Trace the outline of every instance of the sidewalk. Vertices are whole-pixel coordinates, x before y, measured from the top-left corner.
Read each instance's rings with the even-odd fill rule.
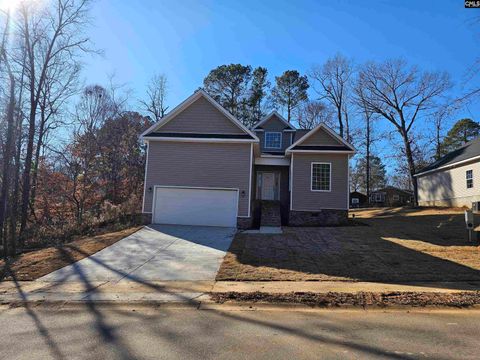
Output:
[[[209,306],[216,305],[209,295],[214,294],[220,295],[236,293],[243,294],[262,293],[271,296],[294,293],[323,294],[331,293],[344,294],[370,293],[374,294],[391,293],[437,293],[444,294],[477,293],[480,288],[480,282],[460,283],[421,283],[400,285],[379,283],[328,281],[324,282],[260,282],[170,281],[142,283],[126,280],[116,282],[109,281],[84,283],[80,282],[63,282],[25,281],[21,282],[7,281],[0,283],[0,303],[4,304],[21,303],[64,303],[77,304],[94,302],[99,303],[166,305],[175,305],[200,307],[200,305]]]

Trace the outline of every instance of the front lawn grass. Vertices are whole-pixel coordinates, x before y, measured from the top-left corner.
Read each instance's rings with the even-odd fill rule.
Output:
[[[362,209],[351,212],[357,220],[370,226],[318,228],[284,228],[284,233],[277,235],[248,234],[242,233],[237,234],[218,272],[217,280],[244,281],[365,281],[391,283],[480,281],[480,248],[477,243],[468,242],[462,209],[437,209],[433,208],[417,209],[390,208],[386,209]]]

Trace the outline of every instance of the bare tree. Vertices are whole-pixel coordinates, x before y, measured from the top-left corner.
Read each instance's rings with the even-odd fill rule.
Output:
[[[296,114],[298,125],[300,129],[312,129],[321,123],[324,123],[330,127],[333,127],[333,121],[332,110],[325,104],[319,101],[306,101],[296,109]]]
[[[336,109],[339,132],[342,137],[346,136],[347,140],[350,142],[348,116],[348,99],[349,91],[353,77],[353,66],[351,61],[339,54],[332,58],[328,59],[325,64],[313,67],[309,74],[313,84],[313,88],[320,98],[326,100]]]
[[[88,51],[87,45],[89,40],[84,34],[84,27],[89,22],[88,13],[90,0],[57,0],[42,10],[35,7],[39,6],[32,2],[22,2],[19,11],[20,17],[19,34],[26,52],[26,67],[27,85],[29,96],[28,134],[23,175],[23,181],[20,226],[21,235],[26,228],[28,207],[31,193],[31,186],[32,164],[37,126],[37,115],[49,70],[54,63],[73,63],[78,61],[78,56],[80,52]]]
[[[6,45],[10,23],[10,12],[7,16],[3,38],[0,50],[0,63],[2,62],[6,69],[9,80],[8,101],[6,115],[5,113],[7,127],[6,132],[6,138],[3,156],[3,169],[2,184],[0,192],[0,239],[3,240],[3,251],[5,259],[10,255],[10,251],[15,252],[15,248],[9,249],[8,239],[4,231],[4,227],[7,209],[7,201],[9,194],[11,167],[15,141],[14,140],[14,122],[15,100],[15,79],[8,55]]]
[[[414,176],[416,169],[415,159],[412,149],[412,141],[414,141],[413,126],[418,118],[437,107],[437,102],[441,97],[451,86],[448,74],[443,72],[421,72],[415,66],[410,66],[403,60],[391,60],[381,63],[369,63],[363,66],[359,74],[356,90],[356,94],[361,100],[368,111],[379,116],[392,124],[402,140],[404,153],[415,195],[415,203],[417,203],[417,185]]]
[[[168,106],[166,105],[166,101],[168,93],[168,83],[167,78],[165,74],[155,74],[150,80],[146,90],[147,100],[140,100],[140,102],[143,107],[145,111],[152,115],[154,121],[158,121],[165,116],[166,111],[168,110]]]

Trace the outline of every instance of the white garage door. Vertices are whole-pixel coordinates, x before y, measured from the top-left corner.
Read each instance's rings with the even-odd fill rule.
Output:
[[[153,223],[163,224],[198,225],[213,226],[237,227],[238,190],[222,189],[192,188],[156,187],[155,189]]]

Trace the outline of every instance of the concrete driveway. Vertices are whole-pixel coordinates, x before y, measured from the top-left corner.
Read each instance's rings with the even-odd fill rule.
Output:
[[[131,280],[142,282],[170,280],[214,280],[223,258],[232,240],[236,230],[232,228],[189,226],[163,225],[150,225],[89,257],[51,273],[39,279],[39,281],[80,281],[85,282]]]

